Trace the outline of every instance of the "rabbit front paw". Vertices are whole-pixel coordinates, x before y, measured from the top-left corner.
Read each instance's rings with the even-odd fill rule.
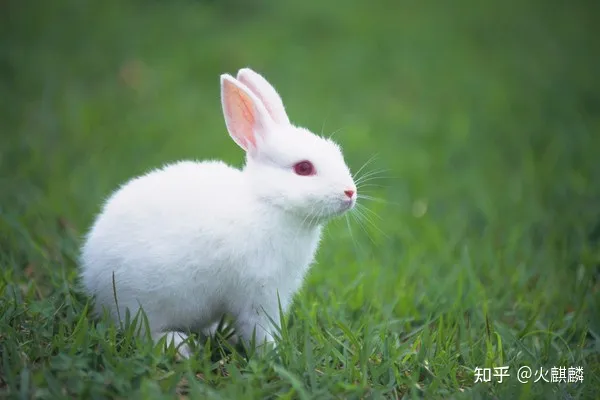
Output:
[[[166,338],[165,343],[166,347],[173,345],[177,350],[178,354],[182,357],[187,359],[191,356],[192,352],[190,347],[187,342],[189,338],[188,335],[181,332],[173,331],[160,331],[152,333],[152,337],[155,343],[156,343],[164,337]]]

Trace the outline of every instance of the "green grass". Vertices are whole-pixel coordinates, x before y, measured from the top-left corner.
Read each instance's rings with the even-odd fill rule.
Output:
[[[592,399],[600,390],[600,58],[597,45],[598,2],[520,1],[485,2],[475,1],[281,2],[257,1],[30,1],[4,0],[0,10],[0,398],[301,398],[421,398]],[[243,155],[226,134],[219,102],[219,75],[248,65],[260,71],[280,90],[292,120],[317,132],[334,133],[354,171],[376,153],[368,170],[388,170],[364,192],[384,200],[363,202],[373,213],[364,229],[355,221],[350,232],[344,220],[329,225],[316,262],[286,321],[276,350],[262,356],[228,350],[211,341],[189,361],[177,361],[172,350],[164,354],[145,339],[135,339],[131,327],[120,333],[107,319],[96,322],[89,317],[87,299],[76,290],[78,245],[105,197],[123,181],[160,164],[183,158],[219,158],[240,166]],[[584,383],[519,383],[516,377],[518,367],[583,366]],[[509,366],[510,377],[503,382],[475,383],[475,368]]]

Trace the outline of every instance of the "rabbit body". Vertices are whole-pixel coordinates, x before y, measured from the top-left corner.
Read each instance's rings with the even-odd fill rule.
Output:
[[[180,347],[180,354],[189,355],[189,348],[184,342],[187,331],[210,331],[224,314],[234,316],[236,332],[247,342],[256,334],[257,343],[272,342],[279,316],[279,304],[285,313],[315,257],[324,223],[355,206],[356,188],[338,144],[290,124],[280,98],[264,78],[248,69],[241,69],[236,79],[226,74],[221,77],[223,108],[228,130],[234,141],[246,151],[246,165],[240,170],[219,161],[182,161],[170,164],[129,181],[111,195],[87,235],[81,253],[81,278],[85,290],[95,298],[96,312],[106,307],[113,319],[124,318],[127,309],[134,315],[141,306],[147,316],[152,336],[157,340],[164,336]]]
[[[83,256],[88,262],[83,273],[83,284],[96,295],[97,306],[115,303],[115,288],[121,317],[127,308],[134,310],[142,304],[153,332],[206,330],[224,314],[235,315],[237,328],[242,336],[250,337],[255,326],[257,340],[271,339],[268,316],[279,321],[277,291],[283,311],[287,310],[292,296],[301,285],[305,273],[312,261],[319,242],[321,226],[303,227],[291,220],[285,212],[266,206],[252,195],[251,181],[244,176],[244,172],[220,162],[194,162],[188,161],[170,165],[133,180],[116,192],[107,202],[102,216],[90,232]],[[118,316],[116,308],[112,308],[113,318]],[[112,272],[116,276],[114,289],[112,283]],[[210,193],[220,193],[217,200]]]

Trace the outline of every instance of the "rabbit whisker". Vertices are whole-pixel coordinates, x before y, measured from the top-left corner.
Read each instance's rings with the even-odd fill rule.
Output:
[[[364,206],[360,207],[362,208],[357,208],[357,214],[361,215],[364,220],[366,221],[378,231],[385,237],[389,239],[389,236],[382,230],[379,227],[366,212],[368,212],[380,219],[382,218],[378,215],[378,214],[371,210],[370,210]]]
[[[349,215],[347,214],[344,215],[346,223],[346,224],[348,228],[350,236],[354,245],[356,246],[356,242],[352,233],[351,226],[350,228]]]
[[[361,179],[363,177],[382,172],[388,172],[391,170],[387,169],[381,168],[380,169],[364,170],[362,175],[359,175],[357,172],[356,177],[357,179]],[[370,162],[371,158],[370,160],[367,160]],[[374,160],[373,156],[372,159]]]
[[[399,206],[401,206],[401,204],[376,197],[371,196],[363,194],[359,194],[357,197],[361,199],[387,204]]]
[[[370,233],[367,229],[363,220],[363,216],[358,209],[355,209],[352,215],[355,219],[358,224],[358,225],[363,231],[369,239],[375,246],[376,244],[372,237]]]
[[[304,225],[310,214],[306,214],[305,216],[299,225],[297,230],[292,239],[293,243],[296,240],[300,232],[305,226],[306,225]]]
[[[390,171],[387,169],[381,169],[377,170],[367,171],[360,176],[356,178],[355,183],[359,184],[368,180],[377,178],[381,179],[382,178],[389,178],[386,176],[382,176],[381,174],[385,173]]]
[[[371,176],[356,183],[357,186],[359,187],[367,183],[377,180],[385,179],[389,179],[392,177],[388,176],[385,176],[381,175],[383,176]]]
[[[367,212],[368,214],[373,216],[377,218],[382,221],[384,221],[383,220],[380,215],[376,212],[370,209],[364,205],[360,204],[356,204],[357,208],[361,210],[362,211]]]
[[[359,185],[357,185],[357,188],[358,190],[362,189],[366,187],[376,187],[383,188],[387,186],[379,184],[371,183],[363,183]]]
[[[334,131],[329,135],[329,139],[332,139],[334,135],[341,131],[344,128],[338,128],[338,129]]]
[[[359,176],[362,170],[373,161],[377,158],[378,154],[377,153],[373,155],[359,168],[359,170],[354,174],[353,175],[353,179],[358,179]]]

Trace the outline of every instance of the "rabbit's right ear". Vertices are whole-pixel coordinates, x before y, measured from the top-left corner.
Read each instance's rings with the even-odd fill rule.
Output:
[[[286,125],[290,123],[282,101],[279,95],[273,86],[262,76],[249,68],[243,68],[238,71],[237,78],[240,82],[247,86],[262,102],[274,122]]]
[[[223,74],[221,77],[221,99],[224,116],[227,128],[232,139],[243,149],[247,152],[253,152],[260,145],[261,137],[267,134],[274,122],[260,100],[244,85],[228,74]]]

